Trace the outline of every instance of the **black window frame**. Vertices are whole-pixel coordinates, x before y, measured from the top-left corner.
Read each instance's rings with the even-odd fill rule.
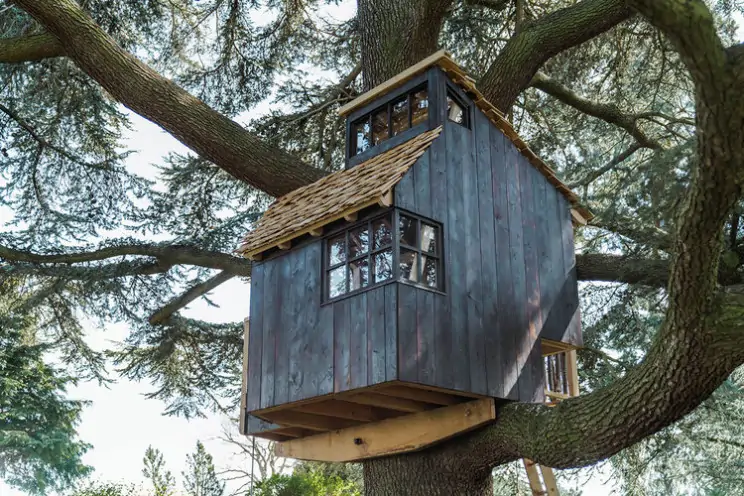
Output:
[[[380,147],[388,141],[416,127],[428,123],[429,117],[428,117],[432,110],[431,97],[428,81],[424,81],[402,93],[391,97],[387,102],[372,109],[366,112],[349,123],[349,143],[347,152],[349,159],[366,154],[376,148]],[[392,135],[392,111],[393,105],[405,99],[407,103],[407,121],[408,127],[396,135]],[[427,117],[425,121],[414,126],[412,121],[413,115],[412,98],[414,94],[426,89],[427,95]],[[377,145],[373,144],[372,140],[373,132],[373,126],[372,117],[382,110],[385,110],[387,114],[387,137]],[[357,153],[357,135],[354,131],[356,125],[365,121],[369,128],[369,136],[370,146],[365,150]]]
[[[393,207],[335,229],[322,238],[322,259],[321,263],[323,292],[322,304],[327,304],[393,283],[401,283],[441,294],[445,293],[445,262],[443,227],[441,223],[429,218],[421,216],[409,211]],[[400,267],[400,255],[402,249],[415,251],[419,267],[419,274],[423,273],[424,267],[421,263],[422,257],[426,256],[436,260],[437,266],[437,288],[432,287],[422,282],[402,278]],[[400,216],[416,219],[417,240],[415,244],[420,245],[421,227],[422,223],[436,228],[436,252],[432,253],[417,247],[401,243]],[[350,233],[362,226],[367,226],[370,238],[370,246],[366,253],[350,259],[349,254]],[[381,282],[374,282],[374,255],[387,251],[392,250],[392,276]],[[386,217],[391,220],[391,243],[378,248],[373,247],[372,227],[375,222]],[[354,261],[367,259],[369,281],[366,286],[351,290],[350,266]],[[334,297],[330,297],[330,272],[344,266],[346,280],[345,287],[347,291]],[[331,241],[342,234],[344,235],[344,261],[330,265],[329,246]]]

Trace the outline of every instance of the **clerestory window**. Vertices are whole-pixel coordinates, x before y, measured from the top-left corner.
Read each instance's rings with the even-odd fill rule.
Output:
[[[325,300],[332,300],[346,295],[363,291],[382,284],[396,280],[439,291],[443,290],[442,276],[443,272],[441,227],[438,223],[404,212],[392,210],[383,215],[358,223],[339,233],[335,233],[325,240],[324,269]]]

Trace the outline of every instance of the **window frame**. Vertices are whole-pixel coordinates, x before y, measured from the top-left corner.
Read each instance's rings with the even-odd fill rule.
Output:
[[[404,284],[445,295],[445,262],[443,226],[441,223],[406,210],[393,207],[370,215],[355,222],[346,224],[330,232],[322,238],[321,282],[323,286],[322,305],[333,303],[348,297],[354,296],[370,290],[394,283]],[[415,251],[421,274],[424,268],[421,264],[422,256],[428,256],[437,261],[437,288],[432,287],[420,281],[413,281],[401,278],[400,263],[401,249]],[[436,253],[427,252],[422,249],[402,243],[399,228],[401,215],[416,220],[417,235],[419,238],[422,223],[436,227]],[[366,253],[350,259],[349,254],[350,233],[361,226],[366,226],[370,235],[370,247]],[[380,282],[373,282],[373,260],[374,256],[387,250],[392,250],[392,274],[390,278]],[[351,290],[350,266],[353,262],[366,259],[369,272],[369,284],[363,287]],[[373,232],[372,227],[375,222],[386,217],[391,220],[391,242],[379,248],[373,248]],[[345,267],[345,292],[334,297],[330,297],[330,272],[340,267]],[[344,261],[330,265],[329,248],[330,240],[338,238],[342,233],[344,237]]]
[[[468,105],[458,89],[448,82],[446,88],[443,105],[444,103],[445,122],[451,123],[470,129],[471,129],[471,122],[472,122],[470,105]],[[449,118],[447,110],[447,98],[450,98],[461,107],[463,114],[463,123],[459,123]]]

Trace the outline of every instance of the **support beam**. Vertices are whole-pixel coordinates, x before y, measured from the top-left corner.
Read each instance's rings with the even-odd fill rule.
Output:
[[[420,413],[385,420],[378,422],[320,434],[277,444],[274,450],[278,456],[307,460],[334,462],[348,462],[415,451],[464,433],[470,431],[495,420],[496,415],[494,398],[482,399]]]
[[[361,394],[345,397],[344,400],[355,403],[411,413],[423,412],[435,408],[435,405],[418,401],[390,396],[377,393],[367,392]]]

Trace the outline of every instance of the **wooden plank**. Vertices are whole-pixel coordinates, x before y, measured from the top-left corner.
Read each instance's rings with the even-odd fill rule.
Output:
[[[414,193],[416,213],[422,216],[432,218],[431,195],[430,166],[430,154],[428,150],[415,162],[411,169],[415,171],[414,176]]]
[[[438,365],[435,361],[435,355],[434,348],[435,344],[434,321],[435,316],[434,299],[434,293],[424,290],[416,290],[416,330],[417,370],[418,382],[425,384],[434,384],[436,379],[436,368]]]
[[[512,345],[516,356],[515,368],[518,375],[517,386],[518,396],[520,400],[530,401],[522,397],[522,383],[531,379],[524,374],[524,368],[529,355],[529,347],[523,345],[523,341],[528,332],[528,325],[525,310],[527,304],[525,274],[525,260],[523,236],[523,225],[520,176],[517,150],[510,144],[506,142],[504,155],[506,168],[507,195],[509,222],[509,245],[511,277],[513,289],[513,311],[506,315],[503,321],[514,340]]]
[[[251,274],[250,307],[249,317],[253,324],[249,346],[249,353],[247,375],[246,409],[248,412],[260,409],[261,405],[261,386],[263,339],[263,301],[265,297],[264,274],[265,263],[254,263]]]
[[[525,458],[523,462],[527,473],[529,485],[533,496],[544,496],[546,493],[543,488],[542,482],[540,479],[536,463],[530,460]]]
[[[554,340],[562,339],[564,329],[559,325],[563,320],[561,316],[561,306],[559,302],[562,288],[565,281],[565,270],[563,256],[560,205],[558,193],[552,185],[546,185],[546,202],[548,237],[549,241],[547,258],[549,259],[551,280],[549,285],[540,284],[544,294],[541,303],[543,310],[543,329],[541,333],[541,337]]]
[[[392,386],[380,388],[377,392],[380,394],[418,401],[444,406],[461,403],[466,400],[462,397],[435,391],[408,387],[400,385],[401,386]]]
[[[293,308],[293,301],[297,295],[299,287],[292,277],[292,261],[299,255],[294,251],[272,260],[278,266],[277,270],[278,274],[275,305],[270,311],[276,315],[272,331],[275,335],[274,384],[274,392],[273,405],[281,405],[289,402],[289,382],[290,348],[293,330],[299,323]]]
[[[579,396],[580,392],[578,374],[577,354],[576,350],[571,350],[566,353],[566,373],[568,381],[570,396]]]
[[[394,188],[395,202],[396,207],[406,209],[415,212],[417,211],[416,204],[415,188],[416,176],[416,166],[410,168]]]
[[[467,129],[455,124],[445,124],[445,131],[447,146],[446,154],[447,174],[447,205],[448,211],[446,235],[449,239],[449,248],[446,257],[446,276],[449,280],[448,294],[450,299],[449,311],[451,316],[449,330],[452,339],[451,350],[448,354],[451,361],[462,365],[451,369],[452,381],[454,389],[470,390],[470,371],[468,366],[461,366],[470,362],[467,334],[467,314],[468,302],[466,281],[467,259],[466,249],[465,210],[463,187],[463,165],[464,155],[469,153],[470,140],[466,140]]]
[[[307,250],[303,248],[298,248],[288,254],[289,275],[284,287],[287,296],[282,315],[286,338],[283,341],[279,352],[286,354],[287,382],[287,401],[291,402],[303,399],[302,390],[306,374],[311,374],[315,358],[307,353],[307,343],[305,339],[312,323],[308,314],[317,312],[317,307],[308,307],[306,299],[306,280],[311,278],[311,274],[318,271],[314,268],[310,268],[305,262]]]
[[[540,465],[540,470],[544,483],[546,494],[550,496],[557,496],[558,494],[557,482],[554,474],[552,468]]]
[[[320,269],[322,257],[322,241],[317,241],[305,247],[305,274],[294,284],[300,284],[303,289],[301,300],[301,331],[296,338],[300,342],[299,351],[302,362],[302,380],[298,399],[304,399],[331,393],[333,389],[333,308],[329,305],[321,306],[322,282]]]
[[[384,286],[385,296],[385,378],[389,381],[399,379],[398,370],[398,316],[397,312],[398,304],[398,288],[399,284],[394,283]]]
[[[367,405],[410,413],[426,411],[437,407],[433,404],[403,398],[399,398],[385,395],[375,392],[365,392],[344,397],[344,401],[365,405]]]
[[[351,322],[349,299],[345,299],[333,303],[334,315],[333,325],[334,331],[334,392],[339,392],[348,390],[351,386],[350,367],[350,320]]]
[[[295,427],[283,427],[272,432],[275,434],[277,434],[291,438],[299,438],[308,436],[316,434],[318,432],[312,430]]]
[[[367,341],[367,293],[365,292],[349,298],[350,314],[350,355],[349,359],[350,375],[350,389],[360,388],[367,385],[367,366],[368,362]]]
[[[431,385],[407,382],[399,381],[394,381],[389,385],[401,385],[410,388],[423,389],[429,391],[433,391],[460,397],[474,399],[479,399],[484,397],[484,395],[477,394],[466,391],[461,391],[449,389]]]
[[[275,447],[278,456],[300,459],[333,462],[347,462],[420,450],[426,447],[472,430],[495,420],[496,416],[494,401],[491,397],[462,404],[441,408],[427,412],[404,416],[379,422],[284,442]]]
[[[501,378],[489,374],[489,395],[512,400],[518,400],[518,382],[519,370],[517,365],[516,348],[517,337],[520,333],[514,316],[516,304],[513,285],[511,264],[512,260],[510,218],[509,213],[509,182],[506,151],[508,144],[507,139],[500,130],[491,127],[491,170],[494,205],[493,214],[494,223],[497,290],[497,308],[495,329],[497,350],[494,359],[500,364]],[[521,223],[517,223],[514,229],[521,231]]]
[[[398,341],[399,345],[398,362],[398,376],[401,380],[414,381],[418,380],[418,348],[416,327],[417,317],[417,293],[419,290],[409,285],[403,284],[399,284],[398,293]]]
[[[392,417],[401,415],[402,413],[398,411],[383,409],[372,406],[359,404],[335,399],[330,399],[312,403],[310,403],[293,408],[293,409],[300,412],[335,417],[363,422],[370,422],[377,421]]]
[[[367,384],[371,385],[385,382],[386,378],[385,359],[385,287],[379,287],[368,291],[367,297]]]
[[[448,56],[446,50],[440,50],[425,58],[398,74],[359,96],[350,102],[341,107],[338,112],[340,116],[346,116],[354,110],[361,107],[375,99],[402,85],[413,77],[423,72],[429,67],[437,63],[439,60]]]
[[[317,431],[325,431],[350,427],[361,424],[363,422],[347,419],[330,417],[326,416],[300,412],[292,410],[280,410],[261,415],[268,420],[283,426],[297,427]]]
[[[268,422],[253,415],[247,415],[246,422],[246,435],[259,435],[266,432],[274,431],[281,428],[281,426]]]
[[[243,324],[244,324],[243,365],[241,375],[241,392],[239,418],[239,431],[241,434],[245,434],[246,422],[246,408],[247,398],[248,376],[247,378],[248,370],[249,338],[249,319],[245,318]]]
[[[264,262],[265,268],[265,285],[263,307],[263,341],[261,379],[261,394],[260,409],[275,406],[274,397],[276,342],[277,336],[281,330],[279,326],[280,293],[279,274],[281,257]]]

